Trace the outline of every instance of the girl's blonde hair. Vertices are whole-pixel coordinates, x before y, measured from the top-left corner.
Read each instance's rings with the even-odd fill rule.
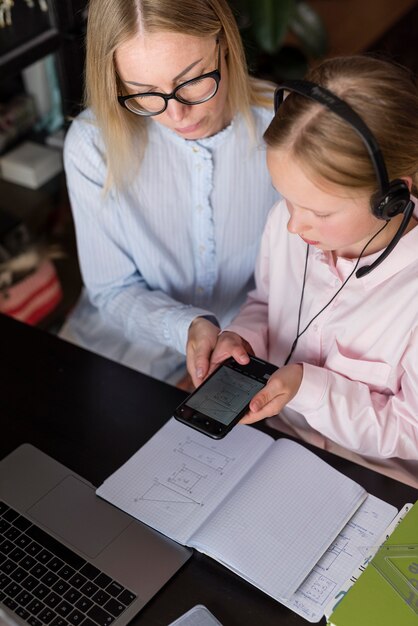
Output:
[[[148,33],[166,31],[201,37],[218,36],[227,56],[229,83],[226,106],[232,115],[239,112],[245,117],[251,131],[252,125],[251,105],[271,106],[272,100],[266,93],[266,85],[249,77],[242,44],[236,21],[226,0],[90,0],[89,7],[87,33],[85,88],[85,105],[92,108],[104,140],[108,170],[108,187],[113,183],[120,186],[137,168],[146,146],[148,121],[120,107],[117,100],[120,89],[114,59],[116,49],[139,32]]]
[[[418,90],[416,81],[407,69],[385,60],[359,55],[348,57],[340,57],[326,60],[308,73],[305,79],[325,87],[347,103],[357,112],[373,133],[381,149],[390,179],[410,176],[413,181],[413,194],[418,192]],[[280,107],[263,137],[271,149],[286,148],[299,163],[314,182],[327,181],[343,187],[374,192],[377,188],[375,171],[364,143],[350,125],[326,107],[298,94],[291,92]]]

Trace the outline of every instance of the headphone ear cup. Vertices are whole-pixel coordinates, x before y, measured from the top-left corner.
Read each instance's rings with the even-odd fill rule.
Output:
[[[395,179],[389,183],[389,190],[383,197],[378,193],[374,193],[371,198],[371,208],[372,212],[378,219],[389,220],[395,216],[403,213],[410,200],[410,193],[407,184],[402,179]]]

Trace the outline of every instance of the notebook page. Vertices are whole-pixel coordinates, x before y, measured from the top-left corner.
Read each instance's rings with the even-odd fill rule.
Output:
[[[329,547],[310,573],[289,601],[284,601],[285,605],[309,621],[316,622],[322,618],[330,601],[332,601],[357,567],[365,561],[364,550],[370,551],[370,547],[380,542],[380,538],[394,518],[397,513],[397,509],[388,503],[369,494],[366,499]]]
[[[269,450],[237,487],[191,539],[189,545],[212,556],[279,601],[290,598],[344,526],[367,496],[362,487],[340,473],[314,454],[295,442],[280,438]]]
[[[324,611],[325,617],[329,620],[330,616],[344,596],[345,596],[361,575],[366,569],[368,565],[380,547],[390,536],[395,529],[403,520],[405,516],[412,507],[412,503],[406,503],[382,534],[372,545],[362,546],[361,551],[363,555],[363,560],[361,564],[350,573],[350,577],[342,584],[327,604]]]
[[[215,440],[195,431],[172,418],[120,468],[97,489],[96,494],[143,522],[186,546],[190,536],[225,497],[234,486],[274,441],[271,437],[248,426],[238,425],[222,440]]]

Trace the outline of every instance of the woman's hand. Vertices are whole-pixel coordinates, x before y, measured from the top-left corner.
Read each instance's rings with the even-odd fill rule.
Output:
[[[219,327],[203,317],[196,317],[189,326],[186,354],[187,369],[195,387],[200,385],[208,374],[211,355],[216,345],[219,332]]]
[[[244,365],[249,363],[249,354],[254,356],[254,352],[250,344],[239,335],[233,332],[225,331],[219,334],[216,345],[212,353],[208,374],[212,373],[223,361],[230,357],[232,357],[239,363]]]
[[[247,364],[249,360],[248,354],[254,355],[251,345],[237,334],[227,331],[220,333],[219,328],[203,317],[196,317],[189,327],[188,340],[186,351],[187,368],[193,382],[196,387],[200,385],[206,377],[214,371],[220,364],[224,360],[231,356],[238,362],[242,364]]]
[[[300,364],[291,364],[283,367],[275,372],[270,378],[268,382],[263,389],[254,396],[250,403],[250,410],[242,419],[239,423],[250,424],[275,415],[280,412],[283,408],[297,393],[301,384],[303,375],[303,366]]]

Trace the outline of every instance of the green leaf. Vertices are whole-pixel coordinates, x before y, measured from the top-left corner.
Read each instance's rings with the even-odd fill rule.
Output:
[[[279,49],[288,30],[290,20],[295,11],[295,0],[255,0],[247,5],[251,26],[250,25],[251,32],[255,40],[262,50],[269,53],[273,53]]]
[[[309,5],[302,1],[296,3],[295,11],[291,17],[289,23],[289,28],[297,37],[307,56],[319,57],[323,56],[327,51],[328,47],[328,40],[326,31],[323,22],[319,16]]]

